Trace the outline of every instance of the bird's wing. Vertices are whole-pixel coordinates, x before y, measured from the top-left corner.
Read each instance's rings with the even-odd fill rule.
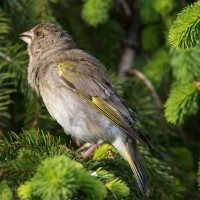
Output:
[[[142,142],[143,144],[148,145],[148,142],[144,136],[136,130],[134,128],[132,125],[134,121],[131,116],[127,107],[123,104],[121,99],[117,95],[115,91],[111,85],[107,76],[105,68],[99,63],[95,66],[94,61],[93,63],[86,61],[80,60],[73,61],[75,60],[70,60],[63,61],[58,64],[58,72],[64,84],[69,88],[75,92],[82,98],[91,106],[97,110],[118,126],[124,131],[128,133],[131,137],[136,139]]]

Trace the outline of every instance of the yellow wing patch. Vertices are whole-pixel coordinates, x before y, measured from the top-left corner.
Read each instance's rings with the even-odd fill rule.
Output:
[[[76,66],[75,66],[71,63],[69,61],[65,61],[58,64],[58,72],[61,77],[63,80],[66,86],[76,92],[80,96],[91,106],[108,118],[110,120],[117,125],[131,136],[140,141],[144,144],[144,142],[140,137],[132,128],[127,125],[121,113],[103,99],[97,96],[91,96],[84,91],[80,90],[76,84],[75,78],[87,78],[85,79],[91,78],[89,75],[81,73],[77,71],[76,70]]]
[[[105,101],[98,97],[91,97],[91,99],[86,96],[81,92],[78,92],[80,96],[84,99],[93,107],[109,119],[114,123],[120,127],[120,128],[133,137],[143,143],[145,143],[144,142],[137,133],[131,134],[135,131],[129,127],[125,124],[124,120],[118,111],[114,111],[116,110],[110,107]]]

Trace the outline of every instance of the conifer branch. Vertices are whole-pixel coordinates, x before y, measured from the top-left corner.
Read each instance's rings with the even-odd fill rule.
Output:
[[[143,73],[136,69],[130,69],[128,73],[130,74],[134,74],[135,75],[144,82],[144,83],[151,92],[152,94],[152,96],[155,102],[158,107],[158,108],[162,108],[162,106],[158,93],[157,93],[155,88],[151,82]]]
[[[194,114],[196,114],[199,108],[198,101],[197,102],[198,96],[198,90],[197,85],[193,83],[194,84],[188,83],[187,82],[184,84],[179,84],[175,87],[173,87],[171,91],[168,99],[166,103],[165,104],[165,116],[168,122],[179,125],[182,124],[186,117],[186,116]]]
[[[0,57],[4,58],[5,60],[13,64],[13,65],[17,65],[15,61],[11,58],[2,52],[0,50]]]
[[[36,171],[34,170],[0,170],[0,180],[5,179],[5,177],[15,174],[22,174],[33,173]]]
[[[199,30],[200,20],[200,2],[196,2],[196,3],[192,5],[187,7],[180,13],[179,14],[176,20],[170,30],[169,35],[169,40],[170,44],[176,48],[182,48],[184,49],[194,47],[200,41],[199,38],[200,28]]]

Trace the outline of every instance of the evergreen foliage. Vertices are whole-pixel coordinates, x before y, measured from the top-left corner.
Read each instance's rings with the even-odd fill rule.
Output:
[[[158,20],[159,16],[158,13],[155,13],[154,0],[150,1],[152,0],[147,1],[143,0],[139,0],[138,5],[139,3],[140,10],[139,8],[139,12],[142,22],[143,20],[143,23],[147,24],[155,21]]]
[[[169,42],[175,47],[179,47],[184,49],[181,50],[171,49],[171,62],[173,73],[175,80],[174,86],[173,86],[168,99],[165,105],[165,115],[168,121],[175,124],[179,124],[183,123],[187,115],[195,114],[198,112],[199,92],[198,83],[195,87],[195,85],[191,83],[199,80],[200,74],[199,62],[198,58],[200,47],[198,44],[199,34],[199,20],[198,22],[200,7],[199,1],[193,5],[188,7],[181,12],[175,22],[170,31],[169,38]]]
[[[3,200],[12,200],[13,198],[12,199],[13,195],[12,197],[12,192],[6,181],[1,181],[0,184],[0,199]]]
[[[168,14],[174,9],[175,5],[175,1],[173,0],[162,0],[164,1],[155,0],[155,9],[158,13],[164,17],[165,16]]]
[[[160,89],[163,83],[163,82],[167,82],[167,74],[169,74],[169,67],[168,69],[169,63],[169,54],[167,50],[168,49],[161,48],[155,53],[153,57],[144,68],[143,70],[147,77],[151,80],[152,80],[153,85],[157,88],[155,89]],[[158,75],[159,73],[159,77]]]
[[[33,199],[59,199],[82,200],[86,199],[125,200],[144,200],[137,185],[133,174],[129,166],[112,146],[105,144],[98,148],[87,160],[83,160],[80,148],[75,145],[72,139],[64,134],[62,129],[51,117],[45,107],[41,98],[34,93],[27,82],[27,73],[28,57],[25,43],[19,40],[18,35],[41,22],[52,22],[69,31],[78,47],[87,51],[102,61],[108,69],[110,76],[117,91],[126,101],[137,114],[137,125],[143,134],[150,140],[154,148],[150,150],[139,145],[142,161],[142,165],[151,189],[150,200],[192,199],[196,200],[200,198],[197,188],[200,184],[199,137],[199,112],[200,70],[199,20],[200,6],[199,1],[191,5],[191,0],[182,1],[168,0],[129,0],[110,0],[104,1],[96,0],[72,1],[44,0],[31,0],[23,1],[18,0],[14,1],[0,1],[0,199],[4,200]],[[131,49],[133,55],[130,65],[130,72],[124,77],[118,77],[118,68],[127,49]],[[136,75],[131,70],[138,70],[144,77]],[[196,168],[198,162],[198,173]]]
[[[90,25],[95,27],[96,26],[103,23],[107,22],[109,16],[109,12],[112,7],[113,1],[113,0],[102,1],[100,0],[85,0],[82,11],[82,15],[84,20]]]
[[[8,105],[12,102],[10,98],[10,94],[16,90],[13,89],[9,89],[8,91],[7,87],[9,84],[12,85],[12,82],[6,83],[6,80],[11,79],[13,79],[12,75],[8,73],[5,72],[4,74],[3,71],[0,75],[0,118],[1,120],[4,116],[6,118],[10,118],[10,115],[8,111]],[[5,124],[1,121],[0,124],[2,126]]]
[[[177,82],[191,82],[197,80],[198,80],[200,72],[200,64],[199,56],[198,56],[200,52],[200,46],[198,45],[194,47],[187,50],[179,50],[171,49],[171,63],[174,77]]]
[[[194,46],[198,43],[199,43],[199,37],[200,31],[199,33],[200,19],[200,3],[198,2],[197,2],[193,5],[189,6],[182,11],[178,16],[175,22],[170,31],[169,37],[169,41],[174,47],[179,48],[190,48]]]
[[[77,194],[77,190],[81,190],[81,192],[85,195],[86,199],[96,199],[100,200],[105,198],[106,193],[105,189],[102,184],[83,169],[81,165],[76,162],[66,158],[65,156],[54,156],[53,158],[49,158],[43,161],[38,168],[36,173],[32,179],[24,185],[20,186],[18,193],[20,198],[25,199],[44,199],[55,200],[71,198],[73,194]]]
[[[0,142],[1,159],[0,166],[0,172],[2,180],[6,179],[7,183],[5,181],[1,182],[0,187],[7,191],[11,191],[11,195],[16,196],[15,199],[70,199],[117,199],[122,197],[125,198],[129,197],[130,192],[130,188],[140,195],[139,188],[135,187],[136,183],[132,175],[130,179],[131,172],[128,165],[123,160],[117,156],[117,153],[114,149],[113,156],[108,155],[105,150],[106,148],[112,151],[113,147],[106,145],[100,147],[93,157],[92,161],[86,163],[81,159],[81,155],[77,155],[75,151],[66,149],[65,145],[59,137],[33,130],[29,132],[25,131],[19,135],[11,133]],[[164,163],[152,157],[150,153],[145,149],[141,148],[141,152],[144,158],[144,164],[148,168],[147,172],[152,175],[150,181],[156,181],[155,188],[159,187],[159,190],[153,195],[152,193],[152,199],[159,199],[164,195],[166,199],[181,195],[183,189],[181,185],[175,183],[174,178],[171,174],[171,169]],[[173,192],[164,194],[163,192],[167,187],[170,192],[173,187]],[[118,172],[116,167],[120,167],[127,169],[121,171],[121,173]],[[128,180],[129,186],[121,180]],[[122,179],[116,178],[117,173],[120,178]],[[103,154],[108,156],[106,157],[102,157]],[[87,171],[83,166],[84,164],[87,169]],[[78,161],[73,161],[72,159],[76,159]],[[176,189],[174,188],[174,184],[176,184]],[[139,197],[135,196],[135,200]],[[107,190],[107,197],[105,198]]]
[[[184,119],[185,119],[186,115],[196,114],[198,110],[198,105],[197,100],[198,94],[199,92],[197,87],[195,84],[185,83],[174,87],[171,91],[169,98],[166,103],[165,105],[166,109],[165,111],[165,115],[168,121],[175,124],[179,124],[183,123]]]

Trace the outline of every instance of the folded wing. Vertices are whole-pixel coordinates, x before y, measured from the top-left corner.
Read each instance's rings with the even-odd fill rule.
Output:
[[[63,61],[58,64],[58,72],[63,82],[66,86],[75,92],[82,98],[91,106],[101,113],[118,126],[133,138],[138,140],[144,144],[149,146],[149,143],[145,137],[138,131],[134,127],[134,123],[135,119],[133,117],[129,108],[127,107],[116,93],[109,80],[105,69],[103,65],[94,58],[90,57],[86,60],[81,59],[73,60],[67,60]]]

